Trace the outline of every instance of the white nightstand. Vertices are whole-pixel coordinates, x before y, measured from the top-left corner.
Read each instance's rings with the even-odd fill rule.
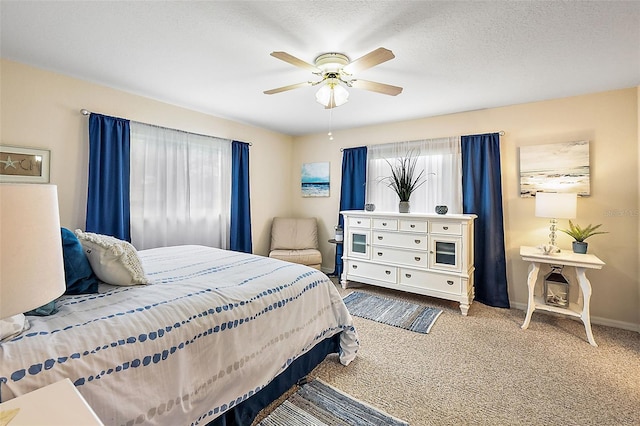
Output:
[[[525,320],[521,328],[527,330],[533,312],[537,309],[580,318],[584,324],[588,341],[592,346],[597,346],[592,333],[590,318],[590,300],[592,291],[590,283],[585,274],[585,269],[600,269],[606,264],[593,254],[578,254],[564,250],[559,253],[548,255],[543,254],[540,250],[535,247],[522,246],[519,251],[523,260],[531,262],[527,281],[528,287],[528,306]],[[577,305],[570,304],[569,309],[545,304],[543,298],[534,297],[535,287],[541,263],[575,267],[580,291]]]
[[[68,378],[0,404],[0,415],[14,409],[20,409],[10,422],[8,426],[38,426],[42,425],[53,426],[104,426],[104,425]]]

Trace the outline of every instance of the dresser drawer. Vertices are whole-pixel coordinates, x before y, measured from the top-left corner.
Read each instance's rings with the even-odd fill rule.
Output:
[[[355,227],[370,228],[371,224],[371,218],[359,217],[349,217],[348,220],[348,226],[351,227]]]
[[[397,230],[398,228],[398,223],[397,219],[388,219],[374,218],[373,221],[373,229],[380,229]]]
[[[428,225],[427,221],[412,220],[406,219],[401,219],[399,223],[399,228],[401,231],[420,232],[427,232]]]
[[[429,289],[452,294],[461,294],[462,284],[461,277],[436,274],[424,271],[401,268],[399,272],[399,280],[400,284],[415,287]]]
[[[391,232],[375,231],[373,233],[372,245],[378,245],[391,246],[401,248],[421,250],[428,250],[428,239],[427,234],[415,234]]]
[[[397,277],[397,269],[396,267],[356,261],[350,261],[349,263],[347,272],[348,278],[359,277],[368,278],[391,283],[396,283]]]
[[[462,235],[462,224],[454,222],[448,222],[430,221],[429,224],[429,232],[434,233],[452,235]]]
[[[426,251],[421,252],[416,250],[415,252],[382,247],[372,247],[372,253],[371,260],[377,262],[392,263],[405,265],[418,268],[427,268],[428,264],[428,256]]]

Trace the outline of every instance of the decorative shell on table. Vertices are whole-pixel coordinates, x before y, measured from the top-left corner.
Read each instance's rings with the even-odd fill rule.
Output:
[[[557,246],[549,244],[545,244],[541,245],[538,245],[537,248],[545,255],[549,255],[557,253],[560,253],[561,250]]]

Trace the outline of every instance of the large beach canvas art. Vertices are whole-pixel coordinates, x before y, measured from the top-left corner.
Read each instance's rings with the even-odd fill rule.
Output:
[[[580,197],[590,195],[589,141],[570,142],[520,147],[520,197],[534,197],[537,192],[577,193]]]
[[[301,180],[302,197],[330,197],[330,180],[329,176],[330,166],[330,162],[320,162],[318,163],[305,163],[302,165]]]

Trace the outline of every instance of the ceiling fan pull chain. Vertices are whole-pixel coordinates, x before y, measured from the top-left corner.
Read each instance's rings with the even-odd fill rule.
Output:
[[[333,108],[332,108],[330,109],[329,110],[329,133],[328,131],[329,140],[331,140],[332,141],[334,139],[332,133],[332,114]]]

